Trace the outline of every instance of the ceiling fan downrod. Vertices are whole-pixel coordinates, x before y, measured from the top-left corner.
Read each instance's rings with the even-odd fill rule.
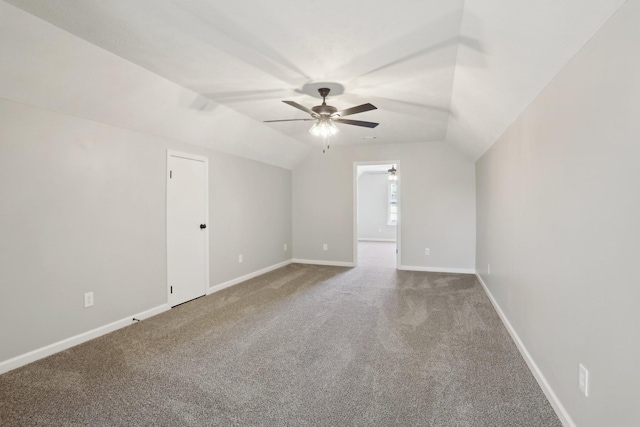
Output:
[[[325,97],[329,95],[330,89],[328,88],[321,88],[317,90],[323,99],[323,105],[326,105]]]
[[[315,113],[322,117],[328,118],[338,112],[337,108],[326,104],[326,97],[329,93],[331,89],[325,88],[319,88],[318,91],[322,97],[323,101],[321,105],[312,107],[311,110]]]

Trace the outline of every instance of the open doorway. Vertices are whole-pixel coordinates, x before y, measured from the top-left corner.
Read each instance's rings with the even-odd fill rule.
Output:
[[[400,199],[399,161],[386,161],[382,162],[354,162],[354,261],[356,265],[395,268],[400,264]]]

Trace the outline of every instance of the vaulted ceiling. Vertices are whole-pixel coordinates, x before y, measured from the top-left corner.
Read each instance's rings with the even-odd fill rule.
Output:
[[[84,87],[82,97],[96,97],[84,104],[82,112],[74,112],[72,103],[24,95],[23,102],[55,105],[55,109],[130,128],[151,129],[157,133],[289,168],[293,167],[319,142],[308,133],[309,122],[264,123],[263,120],[305,118],[305,113],[281,102],[289,99],[310,107],[319,103],[317,88],[327,82],[332,89],[328,102],[341,109],[371,101],[378,109],[351,118],[381,123],[376,129],[339,125],[341,132],[331,140],[332,144],[365,144],[447,141],[473,160],[480,156],[625,0],[410,0],[326,1],[282,0],[263,1],[195,0],[6,0],[4,1],[188,90],[173,104],[159,109],[154,87],[123,90],[121,96],[132,121],[100,108],[106,96],[118,97],[118,90],[106,94],[111,76],[77,77],[76,84]],[[193,129],[179,136],[152,123],[153,117],[172,113],[172,126]],[[51,88],[50,97],[62,97]],[[0,96],[12,98],[6,89]],[[200,125],[208,120],[216,126]],[[77,62],[79,68],[91,66]]]

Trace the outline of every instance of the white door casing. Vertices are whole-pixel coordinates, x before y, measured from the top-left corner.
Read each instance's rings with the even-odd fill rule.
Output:
[[[357,200],[358,194],[358,166],[371,165],[386,165],[390,164],[395,165],[397,172],[396,174],[398,178],[397,183],[397,213],[396,236],[396,270],[401,264],[401,180],[401,175],[400,160],[392,160],[390,161],[357,161],[353,163],[353,237],[353,262],[356,267],[358,263],[358,226],[357,222],[358,210],[358,204]]]
[[[167,254],[168,304],[174,306],[206,294],[209,273],[208,264],[208,184],[208,158],[169,150],[167,156]]]

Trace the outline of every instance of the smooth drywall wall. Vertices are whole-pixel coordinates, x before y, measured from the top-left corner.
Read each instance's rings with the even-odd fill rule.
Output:
[[[640,249],[640,57],[637,53],[640,36],[640,1],[634,0],[625,3],[477,163],[477,267],[489,290],[571,420],[578,426],[640,426],[639,385],[640,331],[640,289],[637,278],[637,261]],[[584,397],[578,387],[578,363],[589,369],[589,397]]]
[[[0,98],[0,362],[60,341],[167,303],[166,254],[166,150],[171,149],[206,156],[209,160],[210,218],[210,281],[215,285],[291,259],[291,171],[232,156],[18,103]],[[85,292],[95,292],[95,306],[84,309],[82,297]],[[244,264],[237,263],[240,252],[244,255]],[[288,251],[283,250],[284,242],[290,246]]]
[[[354,162],[378,161],[383,162],[399,160],[401,220],[401,266],[471,271],[475,268],[475,172],[473,162],[445,143],[436,143],[334,145],[324,155],[321,149],[316,150],[293,170],[293,225],[294,259],[344,263],[353,263],[354,225]],[[425,256],[425,248],[431,248],[431,256]],[[322,250],[325,242],[329,250]]]
[[[396,239],[396,225],[388,225],[388,205],[389,201],[388,190],[388,175],[385,173],[373,173],[365,172],[358,176],[357,190],[358,216],[357,226],[358,234],[358,239],[369,240],[377,240],[388,241]]]
[[[290,259],[292,255],[291,171],[250,160],[227,155],[218,154],[209,157],[210,173],[213,177],[210,181],[210,204],[209,209],[211,221],[210,244],[211,285],[217,285]],[[243,255],[243,262],[239,264],[239,255]]]
[[[82,120],[0,99],[0,263],[0,362],[10,358],[160,305],[166,302],[166,275],[164,223],[166,153],[159,147],[154,151],[152,141],[93,122]],[[95,292],[95,307],[83,308],[84,292]]]

